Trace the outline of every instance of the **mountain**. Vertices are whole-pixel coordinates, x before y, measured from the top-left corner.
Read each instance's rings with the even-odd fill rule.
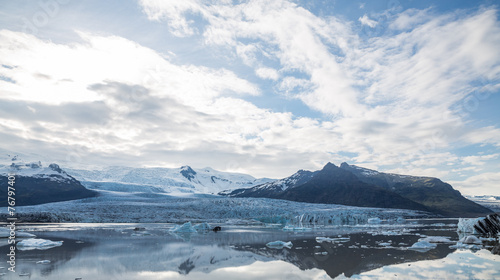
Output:
[[[211,168],[194,169],[189,166],[183,166],[179,168],[144,168],[122,167],[113,166],[95,170],[73,169],[66,169],[69,174],[81,181],[83,185],[91,189],[115,191],[128,192],[145,192],[177,194],[182,193],[211,193],[215,194],[225,189],[246,188],[269,182],[274,180],[265,178],[257,179],[249,175],[243,174],[217,171]]]
[[[8,174],[14,174],[15,179],[13,188],[15,189],[13,197],[17,206],[33,205],[61,201],[79,199],[96,196],[95,192],[87,189],[81,185],[79,181],[69,175],[56,164],[51,164],[47,167],[43,167],[41,162],[24,164],[25,163],[13,163],[9,166],[0,166],[0,184],[2,187],[0,190],[0,206],[8,206]]]
[[[402,175],[386,173],[376,171],[344,163],[341,164],[340,168],[353,173],[357,178],[366,183],[375,185],[394,192],[406,198],[419,203],[425,206],[432,212],[440,214],[444,216],[454,216],[469,217],[483,216],[492,212],[491,210],[472,201],[464,197],[449,184],[444,182],[437,178]]]
[[[355,166],[351,166],[345,163],[338,167],[329,162],[322,170],[314,172],[304,171],[302,170],[287,178],[270,183],[260,185],[246,189],[238,189],[231,191],[225,191],[218,194],[236,197],[264,197],[311,203],[325,203],[367,207],[395,208],[427,211],[444,216],[455,217],[459,216],[464,217],[485,215],[492,211],[466,199],[449,185],[436,178],[409,176],[383,173]]]

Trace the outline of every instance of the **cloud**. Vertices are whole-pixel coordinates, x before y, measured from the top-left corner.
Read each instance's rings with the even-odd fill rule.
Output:
[[[271,68],[262,67],[257,69],[256,70],[256,75],[260,77],[260,78],[274,80],[278,80],[279,76],[279,74],[276,70]]]
[[[496,172],[487,172],[483,173],[469,177],[465,180],[461,181],[450,181],[451,184],[465,194],[470,195],[486,194],[500,196],[500,173]]]
[[[363,25],[370,26],[368,27],[375,28],[378,23],[375,21],[371,19],[365,14],[357,20]]]

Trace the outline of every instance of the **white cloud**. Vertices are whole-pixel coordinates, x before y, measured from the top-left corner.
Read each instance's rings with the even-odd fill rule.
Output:
[[[463,164],[467,164],[475,166],[480,166],[485,165],[487,161],[491,160],[496,159],[499,157],[499,154],[492,154],[488,155],[472,156],[463,157],[462,160]]]
[[[375,28],[378,23],[374,20],[370,19],[366,14],[364,15],[357,20],[363,25],[370,26],[368,27]]]
[[[469,177],[463,181],[450,181],[450,183],[464,194],[471,195],[475,195],[486,194],[500,196],[500,173],[488,172]]]
[[[278,80],[279,76],[279,72],[272,68],[262,67],[257,69],[256,70],[256,75],[261,78],[266,79],[274,80]]]
[[[334,142],[325,144],[322,139],[339,137],[329,128],[325,128],[321,122],[306,118],[296,118],[290,113],[277,113],[257,107],[239,96],[260,94],[258,88],[229,70],[187,65],[174,65],[157,52],[120,37],[112,36],[103,37],[81,32],[84,42],[67,45],[44,41],[33,36],[4,30],[0,32],[0,48],[3,64],[16,67],[1,69],[16,80],[15,85],[2,80],[2,106],[7,110],[0,113],[0,135],[17,134],[1,143],[10,148],[22,147],[23,152],[38,152],[46,149],[57,159],[68,165],[74,164],[74,155],[89,162],[122,158],[122,162],[137,157],[135,164],[159,165],[164,162],[202,166],[209,165],[222,170],[243,171],[266,176],[288,175],[293,169],[315,167],[329,160],[323,150],[335,150]],[[264,69],[263,73],[273,78],[273,71]],[[272,170],[263,166],[282,166]],[[310,138],[308,145],[304,145],[304,139]],[[44,78],[40,78],[36,73],[43,73]],[[312,158],[304,161],[306,155]]]

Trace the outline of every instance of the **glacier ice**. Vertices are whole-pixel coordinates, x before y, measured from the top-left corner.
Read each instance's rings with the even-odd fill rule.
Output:
[[[198,231],[192,226],[191,222],[187,222],[182,225],[177,225],[173,228],[169,230],[172,232],[181,233],[195,233]]]
[[[366,221],[370,224],[379,224],[381,223],[381,219],[377,217],[375,218],[370,218]]]
[[[425,241],[419,241],[415,243],[410,247],[408,249],[417,251],[424,252],[428,251],[437,247],[437,245],[436,244]]]
[[[481,218],[459,218],[459,220],[457,226],[457,231],[460,233],[468,233],[477,234],[479,233],[475,230],[474,226],[478,221],[486,219],[483,217],[479,217]]]
[[[418,241],[422,242],[423,241],[431,243],[452,243],[452,241],[448,238],[450,237],[438,236],[426,236],[428,237],[420,238]]]
[[[212,229],[212,228],[208,223],[204,222],[199,224],[198,224],[194,226],[194,229],[198,232],[204,232],[211,231]]]
[[[471,235],[467,236],[466,236],[459,240],[459,242],[462,242],[464,244],[474,244],[481,245],[482,243],[482,242],[478,237]]]
[[[281,249],[287,247],[285,248],[291,249],[293,245],[291,241],[286,242],[280,241],[274,241],[266,244],[267,247],[275,249]]]
[[[39,249],[37,250],[44,250],[60,246],[63,244],[63,241],[54,241],[43,239],[38,239],[32,238],[30,239],[26,239],[21,241],[17,243],[17,249],[22,251]]]

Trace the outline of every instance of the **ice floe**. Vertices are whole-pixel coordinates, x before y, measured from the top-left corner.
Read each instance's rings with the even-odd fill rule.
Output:
[[[49,260],[43,260],[41,261],[37,261],[36,264],[48,264],[52,262]]]
[[[275,249],[281,249],[287,247],[285,248],[291,249],[293,245],[291,241],[286,242],[280,241],[274,241],[266,244],[267,247]]]
[[[329,238],[327,237],[316,237],[316,241],[319,243],[326,242],[336,243],[337,242],[346,242],[350,241],[350,238],[346,237]]]
[[[431,243],[427,241],[419,241],[415,243],[410,247],[408,249],[417,251],[424,252],[428,251],[437,247],[437,245],[433,243]]]
[[[37,250],[44,250],[60,246],[63,244],[63,241],[54,241],[43,239],[38,239],[32,238],[30,239],[26,239],[21,241],[17,243],[17,249],[22,251],[39,249]]]
[[[428,237],[420,238],[418,241],[422,242],[423,241],[431,243],[453,243],[453,241],[451,241],[449,237],[439,236],[426,236]]]

